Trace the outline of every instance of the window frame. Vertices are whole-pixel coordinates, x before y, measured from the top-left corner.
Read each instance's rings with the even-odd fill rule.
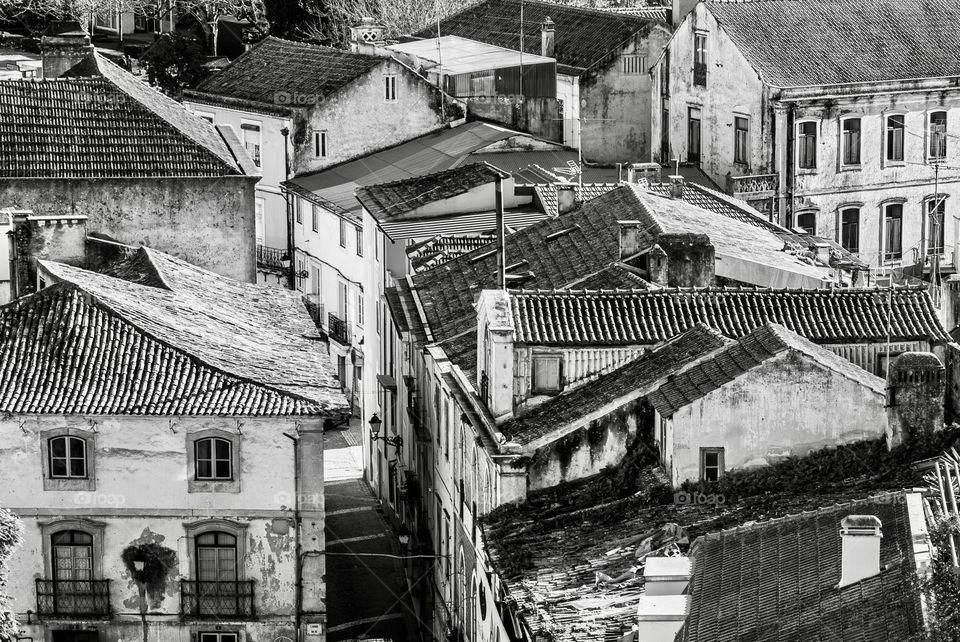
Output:
[[[819,210],[811,208],[807,208],[805,209],[801,209],[794,212],[794,228],[802,228],[811,236],[817,236],[817,226],[819,215]],[[813,216],[813,222],[812,231],[800,224],[800,216]]]
[[[313,142],[314,158],[327,158],[329,153],[329,149],[328,130],[313,130]]]
[[[186,547],[189,564],[189,573],[188,578],[192,581],[198,581],[198,566],[196,538],[210,532],[222,532],[234,536],[236,540],[237,564],[237,581],[245,581],[246,542],[247,538],[248,524],[227,519],[211,518],[192,522],[183,523],[184,532],[187,539]]]
[[[311,227],[313,232],[319,232],[320,208],[316,203],[311,203]]]
[[[725,447],[700,447],[700,456],[699,460],[700,474],[700,481],[714,482],[722,479],[725,474]],[[706,476],[706,472],[708,468],[713,468],[717,468],[717,476],[716,480],[708,480]],[[706,460],[706,455],[718,455],[718,459],[715,466],[708,466]]]
[[[245,149],[254,163],[258,168],[262,167],[263,157],[263,131],[262,122],[253,120],[242,119],[240,124],[242,142]],[[249,147],[250,143],[247,138],[247,132],[252,132],[255,131],[257,139],[255,152],[251,151]]]
[[[906,114],[898,112],[884,114],[883,161],[885,167],[894,167],[906,165]],[[892,130],[890,126],[891,120],[897,118],[900,120],[900,158],[890,158],[890,145]]]
[[[81,518],[56,519],[49,521],[40,521],[36,523],[40,526],[45,579],[54,580],[54,557],[53,536],[65,531],[80,531],[92,536],[92,579],[97,580],[103,578],[103,546],[106,523],[80,517]]]
[[[96,491],[96,447],[97,435],[94,431],[68,427],[40,431],[39,437],[42,465],[43,491]],[[69,437],[83,439],[85,444],[85,477],[52,477],[51,440],[62,437]]]
[[[862,166],[863,158],[863,118],[860,116],[847,116],[841,118],[839,122],[839,144],[840,142],[839,164],[841,170],[858,169]],[[854,136],[856,140],[856,159],[850,157],[851,143]],[[858,128],[848,137],[847,125],[856,122]]]
[[[930,255],[934,254],[943,255],[946,251],[946,239],[945,228],[947,220],[946,212],[949,195],[944,193],[930,195],[924,198],[922,202],[922,209],[924,217],[924,222],[927,232],[925,236],[926,247],[925,250],[925,255]],[[932,207],[938,200],[942,210],[940,235],[943,240],[939,248],[935,248],[932,243],[933,235],[932,216]]]
[[[242,468],[241,445],[242,441],[240,434],[220,429],[208,429],[186,433],[185,437],[187,454],[187,493],[239,493],[241,489]],[[218,438],[230,442],[231,478],[197,478],[197,442],[210,438]]]
[[[819,126],[819,121],[814,119],[807,119],[796,122],[795,140],[796,144],[795,157],[794,162],[797,173],[815,173],[818,168]],[[801,152],[808,146],[805,141],[812,138],[812,164],[806,165],[801,165],[801,159],[807,155]],[[803,134],[803,127],[811,124],[813,128],[812,134]],[[800,144],[803,139],[804,144]]]
[[[647,71],[646,56],[638,53],[624,54],[621,57],[621,65],[620,70],[623,75],[632,76],[643,76]]]
[[[344,218],[340,217],[339,222],[340,227],[339,234],[339,243],[340,247],[345,249],[348,247],[347,238],[347,234],[346,230],[347,222]]]
[[[845,250],[853,254],[859,254],[860,250],[860,233],[862,213],[862,204],[854,203],[841,205],[837,211],[837,242]],[[847,223],[844,219],[845,212],[856,211],[856,220],[855,224],[856,232],[856,248],[852,249],[844,244],[844,233]]]
[[[391,74],[384,74],[384,79],[385,83],[384,87],[385,91],[384,98],[386,103],[394,103],[398,102],[397,82],[398,74],[393,73]]]
[[[558,353],[533,353],[530,358],[530,386],[531,394],[535,395],[546,394],[558,394],[564,389],[563,372],[563,355]],[[555,361],[557,369],[557,383],[556,387],[547,387],[540,385],[537,379],[537,361]]]
[[[363,255],[363,231],[361,227],[354,226],[355,228],[356,252],[357,256],[362,257]]]
[[[302,224],[302,203],[303,199],[298,196],[294,198],[294,205],[295,220],[296,224]]]
[[[48,438],[49,474],[52,479],[86,479],[88,475],[87,458],[87,442],[82,436],[62,435]],[[53,443],[58,441],[62,441],[64,445],[63,456],[55,456]],[[64,460],[65,467],[64,474],[57,474],[54,470],[55,460]],[[74,461],[79,461],[82,465],[83,474],[74,474],[72,470]],[[75,452],[77,448],[81,449],[79,453]]]
[[[199,438],[194,440],[193,445],[195,452],[194,461],[195,465],[193,473],[195,480],[202,481],[231,481],[234,479],[233,456],[233,441],[219,436],[210,436]],[[219,462],[227,462],[229,466],[229,474],[225,476],[221,476],[217,474],[217,470]],[[210,476],[201,476],[199,469],[201,462],[209,460],[210,465]],[[200,451],[201,445],[207,442],[211,443],[210,444],[209,458],[201,458]],[[227,458],[219,457],[217,452],[219,443],[226,444],[227,452]]]
[[[708,33],[703,31],[695,31],[693,41],[693,86],[707,87],[708,83],[707,77],[708,73],[708,57],[707,53]]]
[[[949,137],[949,115],[947,109],[943,108],[928,111],[926,117],[926,133],[927,137],[926,146],[926,159],[929,164],[946,162],[949,151],[948,139]],[[944,128],[942,138],[940,139],[943,150],[943,155],[933,155],[933,148],[934,141],[933,134],[933,117],[942,114],[944,119]]]
[[[891,201],[887,201],[881,204],[881,225],[880,229],[882,236],[882,241],[880,249],[883,262],[897,262],[902,261],[903,255],[903,219],[905,199],[899,199]],[[899,249],[895,252],[888,251],[889,239],[887,221],[891,220],[888,212],[891,207],[899,207],[899,215],[896,217],[899,221],[898,235],[899,239]]]
[[[701,159],[702,147],[702,107],[698,105],[688,105],[687,132],[687,162],[695,163],[699,165]],[[693,124],[695,120],[696,124],[696,152],[694,153],[693,148],[694,139],[693,135],[694,129]],[[697,115],[697,119],[692,118],[695,111]]]
[[[734,114],[734,163],[749,166],[750,151],[750,120],[749,116]],[[742,129],[738,126],[741,120],[747,125]],[[740,133],[743,132],[742,143]]]

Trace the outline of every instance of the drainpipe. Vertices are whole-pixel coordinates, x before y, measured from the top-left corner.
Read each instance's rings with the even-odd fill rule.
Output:
[[[297,438],[285,432],[281,434],[293,442],[294,452],[294,478],[295,496],[294,500],[295,544],[296,575],[295,580],[295,623],[297,639],[300,642],[301,631],[302,591],[302,576],[300,530],[300,490],[299,486],[300,478],[298,448],[299,444]]]
[[[286,209],[287,235],[287,254],[290,260],[287,277],[288,281],[288,287],[291,291],[296,289],[296,281],[295,277],[296,269],[296,263],[295,259],[296,253],[294,219],[293,206],[290,197],[289,188],[283,187]],[[289,163],[289,128],[285,126],[280,130],[284,138],[284,164],[285,168],[284,181],[288,181],[290,176]]]
[[[792,229],[791,221],[792,222],[794,206],[794,197],[796,186],[795,145],[795,123],[796,103],[791,103],[787,116],[786,139],[786,156],[785,163],[788,174],[787,181],[787,191],[784,215],[785,219],[782,223],[785,227]],[[819,131],[817,141],[819,146]]]

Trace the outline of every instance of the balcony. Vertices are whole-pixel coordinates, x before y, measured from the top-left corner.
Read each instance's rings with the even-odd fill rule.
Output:
[[[109,580],[52,580],[36,579],[37,603],[37,615],[42,618],[87,619],[108,619],[111,615],[110,606]]]
[[[194,581],[182,580],[180,588],[181,594],[181,616],[185,619],[214,619],[248,620],[255,618],[254,599],[254,581]]]
[[[257,264],[258,268],[277,272],[281,274],[287,272],[283,265],[283,261],[287,254],[285,249],[269,247],[259,244],[257,246]]]
[[[350,345],[350,328],[348,323],[333,313],[328,313],[328,334],[330,338],[343,345]]]
[[[773,173],[769,174],[761,174],[741,176],[728,176],[726,190],[728,194],[742,198],[745,196],[754,197],[767,197],[772,196],[776,193],[778,186],[778,173]]]

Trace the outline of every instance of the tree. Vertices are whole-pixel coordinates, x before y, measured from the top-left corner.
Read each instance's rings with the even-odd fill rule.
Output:
[[[4,592],[6,587],[6,564],[12,553],[20,544],[22,540],[22,524],[17,516],[4,509],[0,509],[0,642],[12,642],[17,639],[18,627],[14,614],[7,606],[9,598]]]
[[[203,48],[193,37],[179,33],[164,33],[140,56],[141,62],[145,65],[150,83],[169,95],[179,96],[184,88],[195,86],[204,78],[206,71],[204,66],[205,58]]]

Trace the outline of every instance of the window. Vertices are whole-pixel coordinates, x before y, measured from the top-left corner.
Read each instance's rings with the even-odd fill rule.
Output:
[[[327,131],[323,130],[314,131],[314,154],[316,158],[325,158],[327,155]]]
[[[885,260],[895,260],[902,258],[902,219],[903,205],[899,203],[894,203],[886,206],[884,214],[884,256]]]
[[[314,265],[310,265],[311,293],[319,296],[321,293],[320,269]]]
[[[196,579],[200,582],[233,582],[238,579],[237,558],[237,537],[228,533],[217,531],[212,531],[195,536],[196,560]]]
[[[264,220],[264,199],[260,198],[255,198],[255,226],[256,242],[259,246],[264,244],[265,231]]]
[[[929,120],[929,158],[932,160],[945,160],[947,153],[947,113],[944,111],[930,113]]]
[[[244,146],[255,164],[259,167],[261,164],[261,130],[259,124],[251,123],[242,123],[241,128],[243,135],[243,140]]]
[[[846,250],[852,253],[859,253],[859,222],[860,212],[859,208],[847,208],[840,211],[840,242],[842,247]]]
[[[397,76],[394,74],[384,76],[385,84],[385,102],[395,102],[397,99]]]
[[[51,543],[53,555],[52,565],[53,579],[57,582],[64,582],[88,581],[93,579],[93,536],[87,532],[76,530],[67,530],[54,533],[51,537]],[[61,595],[60,599],[70,596]]]
[[[533,366],[532,370],[533,376],[532,387],[534,393],[553,392],[558,392],[561,388],[561,357],[552,355],[536,355],[532,358]]]
[[[697,107],[688,107],[688,139],[687,160],[691,162],[699,163],[700,158],[701,126],[701,110]]]
[[[723,476],[724,468],[724,448],[701,448],[701,481],[717,481]]]
[[[356,303],[357,315],[357,324],[361,326],[364,324],[364,312],[363,297],[362,293],[359,293],[356,298],[357,304]]]
[[[797,143],[798,151],[797,164],[800,169],[815,169],[817,165],[816,162],[817,140],[817,122],[807,121],[798,124],[798,138]]]
[[[945,197],[935,197],[928,200],[925,204],[929,226],[929,236],[928,253],[933,254],[942,254],[944,250],[945,237],[944,233],[945,211],[945,205],[946,201]]]
[[[209,122],[210,124],[214,124],[215,120],[214,114],[207,112],[198,111],[194,113],[201,118]]]
[[[355,228],[356,244],[356,254],[359,256],[363,256],[363,244],[362,229],[358,227]]]
[[[232,445],[230,441],[220,438],[206,438],[195,441],[195,480],[232,480]]]
[[[904,115],[892,115],[887,117],[886,122],[886,161],[900,162],[904,160],[904,142],[905,120]]]
[[[694,43],[694,85],[699,86],[706,87],[707,83],[707,57],[706,53],[707,41],[707,35],[702,33],[696,33]]]
[[[303,279],[301,275],[304,273],[304,261],[301,259],[297,259],[297,289],[302,291],[303,283]]]
[[[341,218],[340,221],[340,234],[339,243],[341,247],[346,248],[347,246],[347,224],[345,220]]]
[[[315,204],[311,204],[312,224],[312,230],[317,233],[319,229],[319,220],[320,216],[319,207]]]
[[[861,118],[847,118],[842,121],[842,165],[859,165],[861,161]]]
[[[622,61],[621,68],[622,73],[626,75],[640,75],[646,72],[646,61],[645,56],[632,54],[622,56],[621,61]]]
[[[804,212],[798,212],[796,215],[796,222],[795,227],[802,229],[808,234],[812,235],[816,235],[816,211],[808,211]]]
[[[87,477],[87,470],[86,441],[80,437],[66,436],[49,438],[48,452],[49,456],[49,474],[51,478],[70,479]]]
[[[300,198],[296,197],[294,199],[295,218],[297,224],[302,224],[302,203]]]
[[[745,117],[736,116],[735,120],[734,162],[741,164],[748,164],[749,136],[749,120]]]
[[[200,632],[198,635],[198,642],[238,642],[238,633],[220,632]]]

